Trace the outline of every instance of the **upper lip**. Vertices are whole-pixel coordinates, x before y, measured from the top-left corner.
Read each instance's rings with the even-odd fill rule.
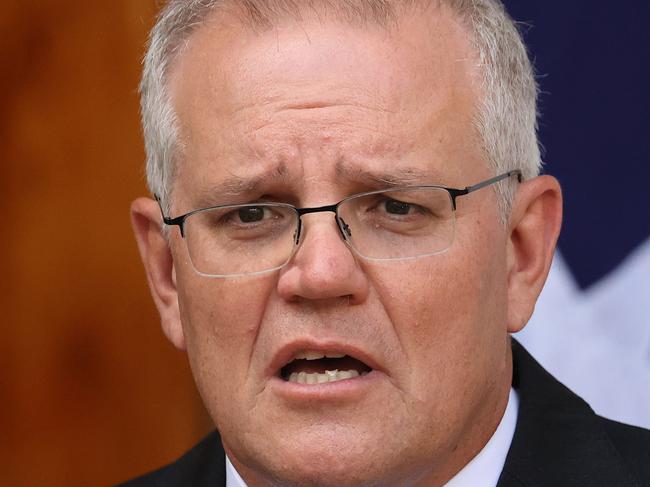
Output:
[[[382,370],[377,360],[368,352],[352,344],[337,340],[315,340],[311,338],[291,341],[278,349],[270,363],[267,372],[268,375],[275,376],[286,365],[292,361],[299,352],[310,351],[325,353],[339,353],[347,355],[362,362],[374,370]]]

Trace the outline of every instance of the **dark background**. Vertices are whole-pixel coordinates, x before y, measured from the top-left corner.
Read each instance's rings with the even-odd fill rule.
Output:
[[[590,286],[616,267],[627,255],[650,236],[650,3],[639,0],[616,2],[600,0],[552,0],[536,1],[506,0],[506,4],[514,18],[523,23],[522,28],[535,63],[542,91],[540,107],[541,113],[540,136],[545,149],[546,172],[559,178],[564,190],[565,204],[565,222],[559,244],[562,253],[579,285],[584,288]]]
[[[168,344],[161,333],[130,229],[128,211],[131,199],[146,193],[142,172],[143,152],[139,126],[137,86],[144,43],[158,5],[155,0],[42,0],[35,2],[8,0],[0,11],[0,167],[3,171],[0,186],[0,300],[2,340],[0,346],[0,486],[67,486],[109,485],[174,459],[210,429],[183,357]],[[511,1],[507,2],[517,20],[525,22],[525,36],[534,56],[543,92],[541,132],[548,172],[559,177],[566,191],[566,220],[560,248],[581,286],[588,287],[608,272],[650,235],[650,220],[649,65],[650,4],[640,0]]]

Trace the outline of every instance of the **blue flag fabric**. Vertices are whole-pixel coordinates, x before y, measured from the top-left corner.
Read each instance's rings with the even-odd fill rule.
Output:
[[[540,136],[544,149],[545,172],[559,178],[564,190],[565,218],[557,257],[533,318],[519,338],[548,369],[587,400],[597,412],[611,418],[650,428],[650,28],[650,3],[640,0],[613,3],[605,0],[589,0],[529,2],[506,0],[506,5],[513,17],[519,22],[535,63],[541,89],[540,106],[541,115]]]

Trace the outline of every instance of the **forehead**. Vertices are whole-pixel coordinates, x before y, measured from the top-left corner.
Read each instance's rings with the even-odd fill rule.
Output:
[[[321,169],[331,168],[330,175],[341,174],[342,164],[354,170],[385,171],[388,159],[395,170],[425,170],[429,161],[471,160],[480,154],[468,154],[468,147],[478,147],[472,123],[477,101],[478,68],[467,32],[448,10],[439,8],[423,13],[402,14],[394,25],[382,26],[374,24],[358,25],[315,18],[280,21],[264,31],[249,29],[228,13],[218,12],[193,33],[171,71],[169,80],[174,108],[179,120],[183,149],[177,178],[194,189],[203,182],[246,173],[295,175],[305,179],[305,164],[313,159]],[[459,165],[447,164],[446,173],[461,172]],[[443,172],[429,164],[432,172]]]

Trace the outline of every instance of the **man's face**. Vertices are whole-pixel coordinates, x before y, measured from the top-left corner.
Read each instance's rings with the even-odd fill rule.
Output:
[[[455,242],[446,253],[411,261],[382,263],[361,260],[344,244],[330,212],[303,216],[302,243],[290,263],[280,271],[255,277],[216,279],[199,276],[190,264],[184,242],[175,230],[171,242],[182,331],[197,385],[233,461],[253,486],[261,478],[286,480],[297,485],[364,485],[380,478],[388,486],[446,481],[483,446],[493,431],[503,410],[510,378],[506,333],[506,232],[499,223],[495,193],[488,188],[458,199]],[[172,72],[170,84],[184,147],[173,190],[172,216],[216,204],[276,201],[312,207],[334,203],[351,194],[377,189],[377,178],[412,176],[412,184],[436,183],[461,188],[491,176],[472,122],[480,95],[477,63],[465,30],[445,10],[400,18],[399,28],[353,27],[325,20],[286,21],[264,32],[248,30],[234,21],[216,17],[194,33]],[[283,379],[281,371],[288,364],[294,371],[327,368],[329,360],[291,362],[308,352],[351,356],[350,366],[368,375],[326,384],[297,384]],[[223,185],[234,178],[258,184],[244,184],[236,191]]]

